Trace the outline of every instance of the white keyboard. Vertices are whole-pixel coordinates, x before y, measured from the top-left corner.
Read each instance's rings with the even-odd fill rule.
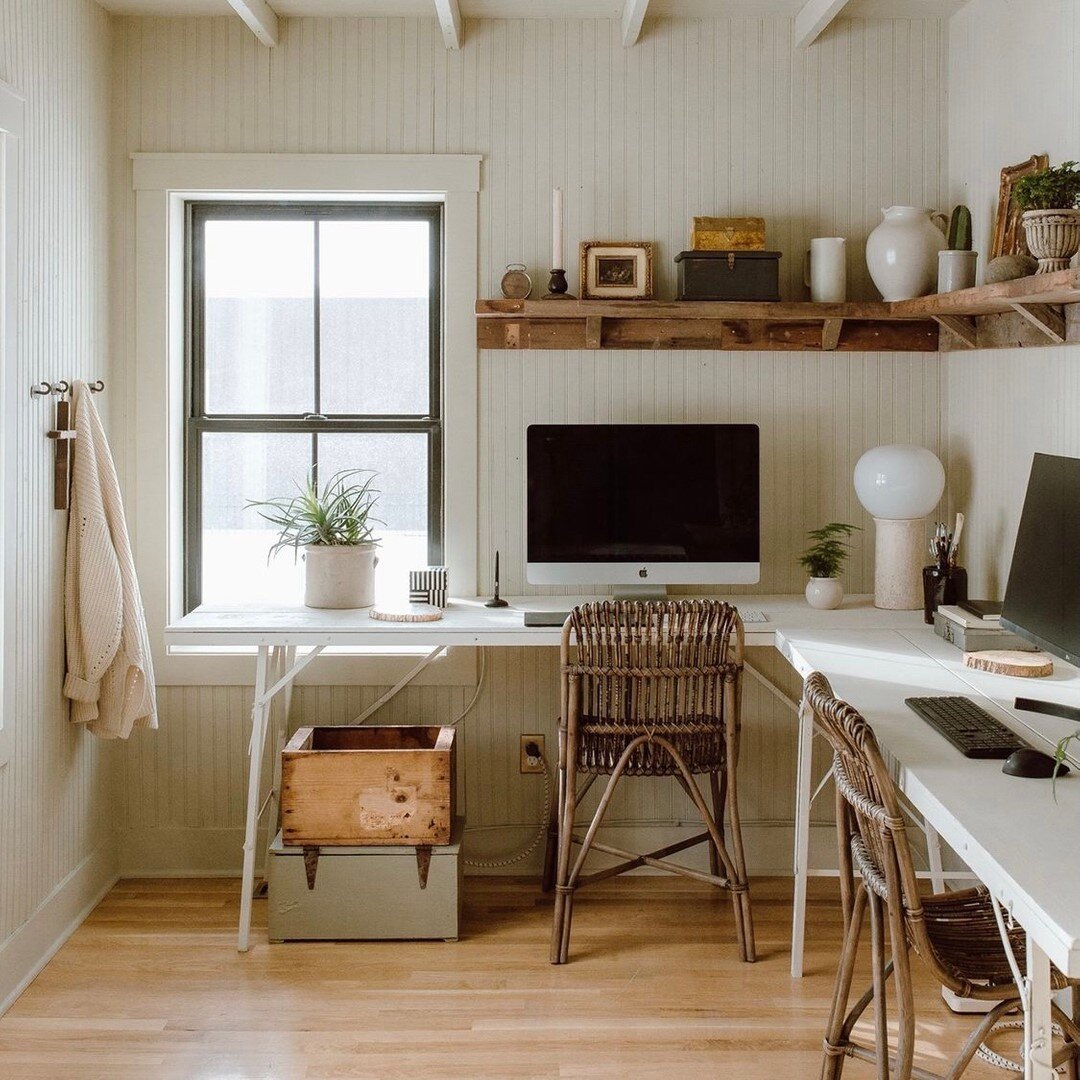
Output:
[[[748,608],[738,606],[738,610],[744,624],[757,624],[768,623],[768,619],[764,612],[758,609]]]

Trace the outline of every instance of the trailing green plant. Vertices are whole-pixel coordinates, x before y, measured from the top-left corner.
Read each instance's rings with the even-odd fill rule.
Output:
[[[1080,165],[1075,161],[1067,161],[1058,166],[1025,176],[1017,180],[1013,189],[1013,200],[1022,211],[1035,210],[1074,209],[1080,200]]]
[[[386,524],[372,515],[380,493],[372,488],[376,476],[368,470],[346,470],[336,474],[321,487],[313,476],[296,485],[298,493],[294,496],[247,502],[247,507],[256,510],[260,516],[280,530],[278,539],[270,549],[269,558],[287,546],[297,551],[304,546],[353,546],[377,542],[371,526]],[[355,479],[366,474],[368,479],[360,481]]]
[[[800,563],[812,578],[835,578],[839,576],[850,553],[850,545],[847,541],[857,531],[861,531],[860,527],[851,524],[832,522],[823,527],[809,532],[808,537],[814,542],[799,558]]]
[[[964,205],[958,205],[953,209],[950,219],[947,237],[947,242],[949,250],[966,251],[972,250],[972,222],[971,213],[968,207]]]
[[[1076,740],[1080,740],[1080,728],[1078,730],[1063,738],[1057,743],[1055,753],[1055,767],[1053,775],[1053,786],[1056,799],[1056,782],[1061,767],[1065,765],[1065,761],[1066,751],[1070,743]]]

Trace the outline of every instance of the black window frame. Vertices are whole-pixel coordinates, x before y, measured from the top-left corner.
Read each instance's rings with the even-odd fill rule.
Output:
[[[443,563],[444,531],[443,481],[442,294],[443,204],[426,202],[190,201],[185,203],[185,336],[183,596],[184,614],[194,610],[202,601],[202,438],[208,432],[257,432],[311,433],[312,467],[317,468],[317,435],[321,433],[422,433],[428,436],[428,560],[433,566]],[[205,224],[207,220],[312,220],[316,223],[313,295],[314,327],[314,412],[304,414],[207,414],[205,407]],[[320,409],[320,309],[319,222],[325,220],[421,220],[429,222],[429,379],[427,414],[321,414]]]

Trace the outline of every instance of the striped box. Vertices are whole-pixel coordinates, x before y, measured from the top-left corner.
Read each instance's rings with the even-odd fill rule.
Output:
[[[448,591],[448,567],[439,566],[409,571],[409,597],[411,602],[420,603],[428,603],[440,608],[446,608]]]

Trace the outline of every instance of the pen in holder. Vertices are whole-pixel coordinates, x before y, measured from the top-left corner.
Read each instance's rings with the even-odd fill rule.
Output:
[[[932,625],[934,621],[934,613],[940,605],[954,605],[968,598],[968,577],[966,569],[957,565],[958,545],[964,522],[964,514],[958,514],[955,529],[951,533],[943,523],[936,523],[934,536],[929,548],[936,562],[923,568],[924,618],[926,623]]]

